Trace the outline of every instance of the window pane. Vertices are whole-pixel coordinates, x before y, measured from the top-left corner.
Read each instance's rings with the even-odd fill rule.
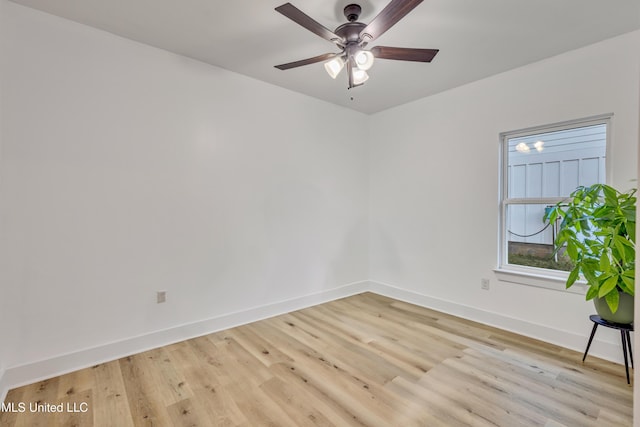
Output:
[[[558,225],[545,222],[545,209],[566,198],[579,186],[587,186],[605,182],[605,165],[606,147],[609,117],[602,118],[551,125],[546,128],[540,127],[530,131],[517,131],[503,134],[504,163],[502,171],[504,182],[502,197],[504,212],[502,219],[501,267],[522,266],[567,271],[574,267],[564,253],[564,247],[555,252],[554,242]]]
[[[513,204],[507,206],[506,213],[507,260],[509,264],[568,271],[572,269],[572,264],[564,254],[563,248],[556,255],[554,243],[557,230],[557,224],[550,224],[544,220],[546,209],[552,205],[545,204]]]
[[[588,186],[605,180],[606,123],[557,131],[539,133],[507,139],[508,151],[508,198],[547,197],[567,197],[577,186]]]

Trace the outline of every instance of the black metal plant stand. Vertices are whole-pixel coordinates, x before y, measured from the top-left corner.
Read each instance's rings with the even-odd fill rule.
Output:
[[[601,318],[599,315],[591,315],[590,320],[594,323],[588,343],[587,347],[583,356],[583,363],[585,360],[587,355],[598,325],[601,325],[610,328],[620,330],[625,364],[626,375],[627,383],[630,384],[630,380],[628,362],[627,353],[631,362],[631,366],[633,369],[633,357],[630,336],[630,331],[634,330],[633,323],[627,324],[614,323]]]

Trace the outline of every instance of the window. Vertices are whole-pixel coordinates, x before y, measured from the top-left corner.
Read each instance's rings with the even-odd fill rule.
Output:
[[[564,200],[579,186],[586,186],[605,182],[605,164],[608,133],[611,115],[592,118],[501,134],[502,151],[501,230],[499,268],[503,270],[563,278],[572,267],[562,249],[555,251],[554,242],[559,223],[551,224],[545,218],[546,209]]]

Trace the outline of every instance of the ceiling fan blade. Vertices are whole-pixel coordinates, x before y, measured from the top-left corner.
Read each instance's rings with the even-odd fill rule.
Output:
[[[320,62],[325,61],[338,56],[342,55],[342,53],[328,53],[324,54],[310,58],[289,63],[274,66],[281,70],[285,70],[302,66]]]
[[[392,0],[360,33],[359,37],[361,41],[365,41],[364,38],[368,37],[370,41],[379,37],[422,2],[424,0]]]
[[[334,43],[343,43],[343,38],[337,35],[310,17],[290,3],[286,3],[274,9],[303,27],[323,38]]]
[[[432,60],[439,51],[438,49],[427,49],[405,48],[382,46],[377,46],[370,49],[371,53],[377,58],[385,59],[409,61],[426,62],[431,62]]]

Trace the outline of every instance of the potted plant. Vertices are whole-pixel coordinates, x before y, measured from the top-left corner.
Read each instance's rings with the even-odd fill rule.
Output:
[[[636,188],[623,193],[607,185],[596,184],[588,187],[579,187],[572,193],[567,201],[558,203],[545,214],[550,222],[561,221],[555,243],[556,251],[563,247],[574,266],[566,280],[566,288],[570,287],[582,276],[588,284],[586,300],[594,299],[596,310],[603,319],[618,323],[631,323],[633,319],[633,304],[635,271]]]

